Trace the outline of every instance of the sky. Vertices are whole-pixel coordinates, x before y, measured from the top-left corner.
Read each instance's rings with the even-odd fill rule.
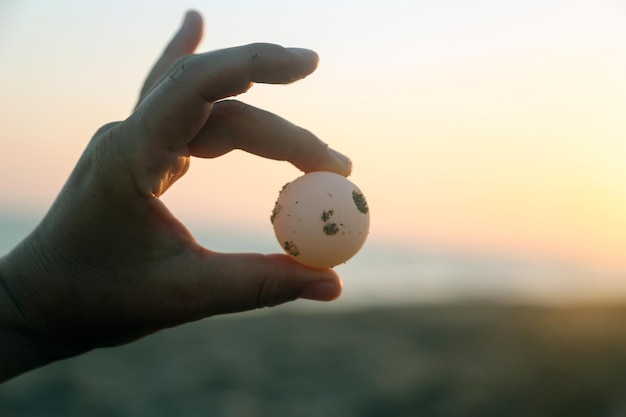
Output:
[[[371,241],[570,260],[626,272],[626,4],[619,0],[534,0],[521,2],[441,0],[407,1],[223,1],[156,2],[146,1],[32,1],[0,0],[0,136],[0,211],[40,217],[51,204],[91,135],[103,124],[128,117],[146,73],[180,23],[185,10],[195,8],[205,16],[206,30],[199,52],[259,41],[315,49],[321,57],[319,69],[305,80],[288,86],[256,86],[239,99],[280,115],[308,129],[355,162],[351,179],[364,191],[371,209]],[[193,160],[189,173],[163,196],[171,211],[191,227],[228,227],[271,234],[269,216],[280,187],[301,174],[290,164],[264,160],[236,151],[215,160]]]

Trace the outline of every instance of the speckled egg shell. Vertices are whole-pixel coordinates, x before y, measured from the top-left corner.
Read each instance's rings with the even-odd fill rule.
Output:
[[[364,244],[369,231],[369,209],[363,193],[355,184],[339,174],[319,171],[306,174],[287,184],[281,191],[272,212],[271,219],[277,240],[285,251],[297,261],[307,266],[319,268],[331,267],[345,262],[356,254]]]

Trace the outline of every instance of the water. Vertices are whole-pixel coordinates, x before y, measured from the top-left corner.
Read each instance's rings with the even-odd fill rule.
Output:
[[[546,302],[595,301],[606,298],[617,299],[626,298],[626,274],[595,270],[563,262],[522,258],[508,258],[487,253],[479,254],[420,246],[402,245],[378,241],[371,237],[361,252],[347,263],[336,267],[344,282],[344,292],[339,300],[321,308],[345,308],[421,302],[452,301],[460,299],[507,301],[533,301]],[[281,251],[271,234],[257,232],[247,233],[217,226],[212,228],[190,225],[190,229],[202,245],[217,251],[232,252],[236,251],[269,253]],[[0,212],[0,254],[5,254],[30,232],[39,220],[33,216]],[[315,303],[299,302],[300,308],[320,308]]]

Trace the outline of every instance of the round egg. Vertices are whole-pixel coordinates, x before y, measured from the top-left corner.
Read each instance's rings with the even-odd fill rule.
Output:
[[[345,262],[356,254],[364,244],[369,230],[369,210],[365,197],[359,188],[345,177],[335,173],[319,171],[306,174],[285,185],[280,192],[271,216],[271,221],[278,241],[288,255],[303,265],[318,268],[328,268]]]

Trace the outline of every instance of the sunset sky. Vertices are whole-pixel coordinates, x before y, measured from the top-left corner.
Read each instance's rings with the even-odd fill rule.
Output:
[[[0,0],[0,135],[0,211],[40,216],[49,207],[92,133],[103,123],[128,117],[144,76],[178,26],[186,9],[195,8],[205,16],[206,30],[200,52],[258,41],[315,49],[321,57],[318,72],[291,86],[255,86],[242,100],[278,114],[310,130],[354,161],[353,181],[365,192],[372,212],[371,240],[574,259],[626,271],[626,4],[622,0],[484,1],[440,0],[338,1],[293,2],[283,1],[93,1],[30,1]],[[280,187],[300,174],[293,166],[235,152],[215,160],[193,160],[190,172],[163,197],[173,212],[188,224],[270,230],[269,215]]]

